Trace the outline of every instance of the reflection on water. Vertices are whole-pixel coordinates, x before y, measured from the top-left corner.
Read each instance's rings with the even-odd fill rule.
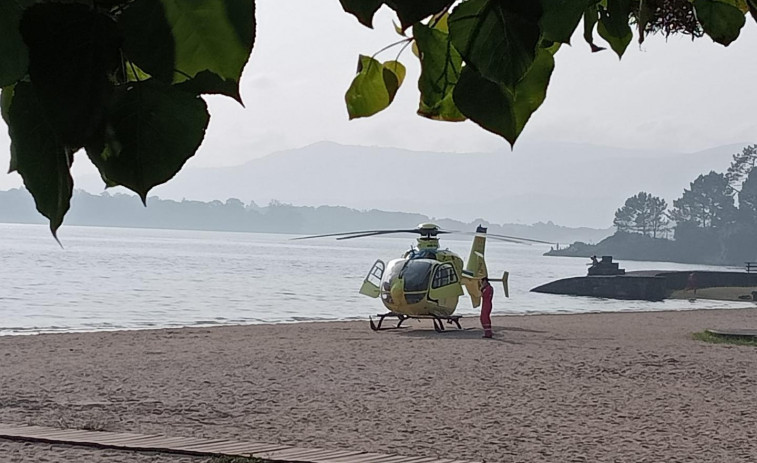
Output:
[[[45,226],[0,224],[0,335],[63,331],[80,331],[354,319],[361,319],[385,311],[380,302],[357,294],[362,281],[376,258],[386,261],[399,256],[414,242],[414,238],[370,238],[337,242],[327,238],[308,241],[290,241],[288,235],[80,227],[64,226],[60,233],[63,249],[53,240]],[[586,274],[585,259],[541,256],[546,247],[492,242],[487,244],[487,265],[494,277],[504,270],[510,271],[510,299],[505,298],[501,287],[495,287],[494,314],[565,313],[635,310],[670,310],[731,307],[754,307],[753,303],[671,300],[661,302],[623,301],[529,293],[529,289],[555,279]],[[627,271],[646,269],[676,270],[725,268],[679,264],[621,261]],[[441,243],[466,258],[471,244],[468,240],[443,239]],[[476,315],[467,298],[461,298],[458,314]]]

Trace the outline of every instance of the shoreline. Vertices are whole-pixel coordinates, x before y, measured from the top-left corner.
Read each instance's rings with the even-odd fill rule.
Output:
[[[141,327],[137,328],[121,327],[102,329],[79,330],[75,329],[47,330],[34,331],[30,329],[22,332],[4,333],[0,331],[0,339],[6,337],[66,334],[84,334],[153,331],[184,329],[206,329],[230,327],[265,326],[285,326],[303,324],[342,323],[368,323],[369,315],[363,317],[352,317],[341,319],[307,319],[302,316],[300,320],[245,323],[223,323],[171,326]],[[500,312],[492,314],[492,318],[529,317],[551,316],[555,315],[564,316],[574,316],[603,314],[646,313],[670,313],[708,311],[732,311],[757,309],[757,301],[748,301],[736,299],[722,299],[694,298],[686,297],[682,290],[676,297],[670,297],[671,301],[685,301],[694,302],[701,299],[713,302],[725,302],[745,304],[739,307],[684,308],[672,309],[631,309],[611,311],[593,310],[578,312],[557,311],[553,312],[537,312],[533,311],[519,312]],[[478,312],[468,314],[461,314],[461,320],[478,320]],[[388,319],[389,326],[391,326],[392,319]],[[601,301],[603,298],[594,298]],[[572,297],[583,297],[581,296],[568,296]]]
[[[755,347],[708,344],[692,339],[692,333],[709,328],[757,327],[757,311],[748,308],[503,316],[494,316],[495,340],[483,340],[477,318],[462,318],[464,329],[437,334],[427,319],[404,329],[373,333],[364,321],[290,323],[0,337],[0,423],[42,425],[188,437],[248,440],[299,446],[481,461],[518,462],[562,462],[574,459],[599,462],[682,461],[750,462],[757,451],[757,412],[750,406],[757,381]],[[30,462],[56,450],[48,445],[26,445]],[[108,460],[125,463],[137,460],[128,453]],[[0,441],[0,450],[17,451],[19,445]]]

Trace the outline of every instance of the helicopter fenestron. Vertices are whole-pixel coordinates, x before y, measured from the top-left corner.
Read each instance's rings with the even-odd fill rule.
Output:
[[[476,230],[467,263],[459,256],[448,249],[440,249],[438,235],[457,232],[442,230],[435,224],[424,223],[413,229],[377,230],[325,234],[295,238],[300,239],[331,237],[341,240],[398,233],[418,233],[417,244],[398,258],[385,263],[381,260],[376,260],[364,280],[359,292],[369,297],[380,299],[389,312],[377,315],[378,323],[370,319],[370,327],[376,331],[380,329],[385,317],[398,317],[397,329],[408,318],[429,318],[433,320],[435,331],[444,331],[444,322],[453,323],[460,329],[459,316],[454,314],[460,297],[464,295],[464,287],[470,297],[474,308],[481,304],[480,282],[488,273],[484,256],[487,237],[515,243],[533,242],[547,243],[543,241],[500,235],[488,235],[485,227],[479,226]],[[509,273],[504,271],[501,278],[488,280],[502,282],[505,295],[509,297],[508,281]]]

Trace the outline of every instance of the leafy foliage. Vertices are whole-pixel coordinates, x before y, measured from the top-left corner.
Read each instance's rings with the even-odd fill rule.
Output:
[[[462,57],[452,45],[445,27],[447,21],[440,21],[433,28],[420,24],[414,26],[413,31],[421,63],[421,73],[418,84],[420,92],[420,101],[418,114],[431,119],[451,121],[459,121],[465,119],[453,101],[453,91],[458,81],[461,72],[462,62]]]
[[[632,26],[636,27],[640,43],[648,33],[684,34],[697,38],[707,35],[720,44],[728,45],[740,35],[747,11],[757,18],[757,0],[463,0],[459,1],[373,0],[339,0],[346,11],[355,15],[362,24],[371,27],[374,14],[384,3],[396,12],[404,30],[412,26],[412,36],[421,64],[419,115],[439,120],[454,121],[470,119],[486,130],[498,134],[514,145],[531,116],[544,100],[554,64],[555,43],[568,43],[583,20],[583,36],[593,53],[605,48],[595,43],[595,31],[620,58],[634,37]],[[372,90],[371,86],[355,86],[353,81],[348,101],[369,97],[358,93]],[[388,107],[383,103],[374,107],[377,112]],[[354,80],[365,80],[360,71]],[[377,86],[381,80],[374,78]]]
[[[109,116],[112,131],[103,149],[88,150],[89,156],[107,183],[122,185],[138,193],[144,202],[150,189],[155,185],[163,183],[173,177],[180,169],[188,158],[194,154],[202,141],[209,118],[204,100],[153,79],[142,82],[130,83],[118,89]]]
[[[120,183],[145,197],[150,188],[171,178],[200,145],[209,120],[200,95],[222,94],[240,101],[239,80],[255,41],[255,0],[17,0],[0,2],[0,86],[2,90],[2,112],[12,138],[11,170],[17,170],[34,196],[38,209],[49,219],[53,233],[61,224],[71,196],[67,172],[75,153],[84,147],[109,187]],[[640,42],[648,32],[683,33],[695,38],[705,34],[724,46],[738,38],[748,13],[757,18],[757,0],[340,0],[342,7],[369,28],[378,9],[385,5],[398,16],[400,33],[413,35],[397,43],[416,50],[421,63],[419,115],[436,120],[457,121],[468,119],[514,144],[535,112],[545,99],[560,43],[569,43],[579,27],[592,52],[605,49],[594,42],[597,33],[620,58],[632,39],[634,25]],[[345,97],[350,118],[370,116],[389,107],[405,78],[405,67],[397,61],[381,62],[374,56],[360,56],[356,75]],[[28,138],[48,135],[44,143]]]
[[[64,215],[68,211],[73,187],[73,181],[69,171],[73,153],[61,143],[55,128],[45,116],[45,109],[32,84],[20,81],[12,90],[7,88],[3,92],[4,96],[12,91],[12,102],[9,106],[7,114],[10,125],[10,135],[12,140],[11,153],[11,169],[19,172],[23,178],[27,188],[35,198],[37,210],[50,220],[50,226],[53,234],[62,223]]]
[[[607,41],[619,57],[621,58],[632,38],[632,30],[628,23],[631,10],[631,0],[607,0],[607,4],[606,8],[600,5],[599,10],[600,16],[598,24],[598,31],[601,37]]]
[[[694,8],[690,0],[645,0],[632,6],[634,10],[631,16],[637,20],[639,28],[639,41],[642,43],[646,34],[662,33],[667,37],[673,34],[689,35],[693,38],[700,38],[704,33],[695,13]]]
[[[86,1],[19,0],[0,3],[0,83],[3,87],[0,107],[11,137],[11,171],[18,171],[34,198],[38,210],[49,220],[54,235],[69,208],[73,185],[69,171],[76,152],[84,147],[108,186],[122,185],[135,191],[144,199],[151,188],[170,179],[196,151],[202,141],[210,118],[200,94],[219,93],[239,100],[239,78],[251,52],[255,36],[254,2],[250,0],[102,0]]]
[[[0,3],[0,87],[10,85],[22,78],[27,73],[28,63],[28,54],[19,30],[19,25],[23,11],[18,3],[14,2],[5,1]]]
[[[724,45],[728,45],[738,38],[741,29],[745,24],[744,12],[739,9],[737,0],[695,0],[693,2],[698,20],[700,21],[704,30],[714,41]]]
[[[469,0],[462,3],[454,10],[449,19],[450,40],[469,66],[474,69],[483,77],[492,82],[512,87],[526,74],[534,61],[541,34],[539,24],[542,13],[541,2],[506,2],[487,0]]]
[[[373,58],[361,55],[358,64],[358,75],[353,81],[345,96],[350,119],[370,116],[386,108],[393,100],[405,76],[405,66],[395,60],[383,64]]]
[[[540,49],[534,63],[523,78],[513,87],[495,83],[483,77],[469,66],[464,68],[454,92],[454,99],[461,112],[484,128],[501,135],[513,145],[532,113],[539,107],[546,97],[546,88],[554,68],[554,60],[551,50]]]

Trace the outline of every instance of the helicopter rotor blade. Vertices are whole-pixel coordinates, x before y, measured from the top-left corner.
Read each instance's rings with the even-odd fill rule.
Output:
[[[520,237],[490,233],[487,232],[485,236],[489,238],[501,241],[517,244],[528,244],[533,243],[554,245],[555,243],[546,241]],[[475,232],[454,232],[456,233],[471,236],[478,234]]]
[[[338,237],[335,239],[339,240],[387,234],[398,233],[410,233],[423,234],[419,229],[395,229],[393,230],[371,230],[348,232],[333,233],[307,236],[292,238],[292,240],[298,240],[318,238],[329,237]],[[440,233],[449,233],[447,232],[437,232]]]
[[[518,237],[506,235],[494,234],[490,234],[488,232],[486,236],[504,241],[510,241],[518,243],[529,243],[548,244],[553,245],[556,243],[546,241],[527,238]]]
[[[529,245],[532,243],[526,243],[528,242],[521,241],[514,239],[496,236],[487,234],[487,239],[491,239],[504,242],[516,244],[524,244]]]
[[[385,231],[378,231],[368,232],[360,234],[347,236],[338,237],[337,240],[344,240],[349,239],[366,237],[384,235],[388,234],[401,233],[415,233],[415,230],[387,230]]]
[[[342,240],[374,236],[389,234],[400,233],[412,233],[424,235],[428,235],[423,230],[414,229],[410,230],[394,230],[376,231],[368,232],[361,234],[339,237],[335,239]],[[451,231],[435,230],[432,235],[452,233]]]

